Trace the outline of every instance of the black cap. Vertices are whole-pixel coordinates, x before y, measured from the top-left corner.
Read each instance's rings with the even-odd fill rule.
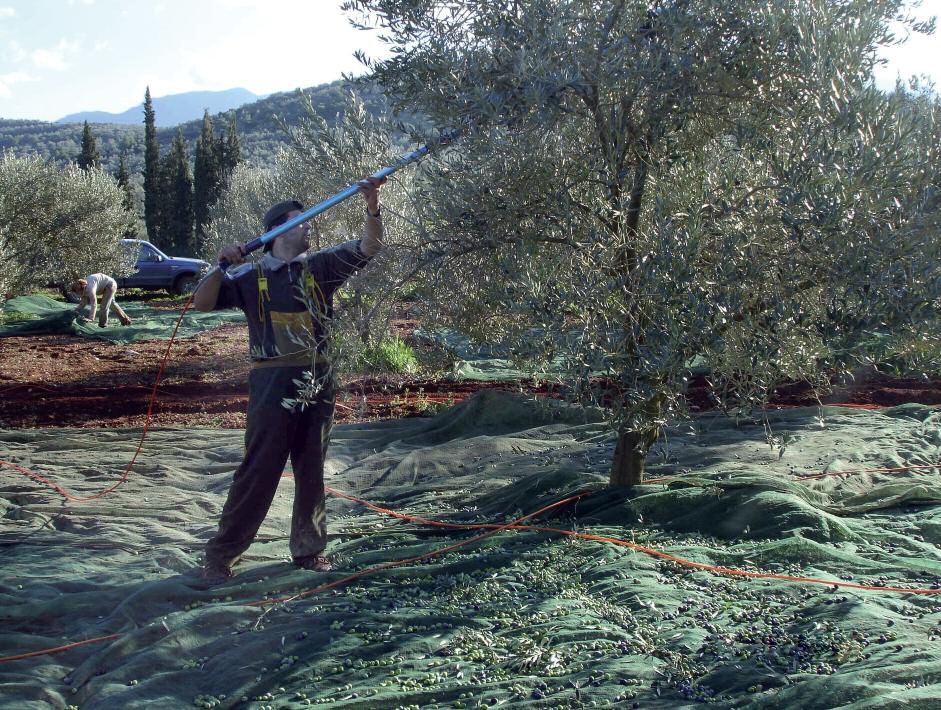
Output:
[[[266,231],[270,231],[274,223],[281,217],[293,210],[304,211],[304,206],[300,201],[291,199],[279,202],[275,204],[267,210],[263,217],[263,221]]]

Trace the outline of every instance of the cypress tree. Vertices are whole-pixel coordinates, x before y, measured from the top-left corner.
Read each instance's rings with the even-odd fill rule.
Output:
[[[237,132],[235,112],[229,113],[229,119],[227,129],[227,135],[223,145],[220,138],[220,150],[223,178],[226,183],[237,165],[241,162],[241,147]]]
[[[119,165],[114,177],[122,191],[123,197],[122,203],[127,215],[127,225],[124,232],[124,238],[133,239],[140,238],[144,235],[139,234],[137,225],[138,219],[136,203],[133,186],[131,184],[127,158],[128,149],[126,145],[122,148],[119,158]]]
[[[145,162],[143,174],[144,202],[144,216],[148,239],[156,245],[161,246],[163,241],[160,229],[163,220],[160,214],[160,208],[162,200],[161,190],[160,159],[155,123],[155,115],[148,86],[145,92],[144,109],[145,139]]]
[[[222,187],[222,167],[213,128],[213,123],[207,109],[204,114],[202,132],[196,143],[194,171],[194,213],[196,240],[194,251],[198,254],[205,241],[205,228],[209,221],[209,211],[220,195]]]
[[[118,169],[115,175],[115,179],[122,190],[124,196],[123,201],[124,208],[129,212],[134,212],[135,208],[133,190],[131,185],[127,162],[127,149],[126,147],[120,152]]]
[[[84,123],[81,145],[81,151],[77,159],[77,163],[79,167],[86,171],[92,168],[100,168],[101,164],[101,160],[95,137],[88,122],[86,120]]]
[[[164,243],[169,253],[188,254],[193,252],[194,211],[193,196],[193,180],[182,129],[179,128],[165,160],[161,161],[164,186],[165,203],[163,211],[162,227],[164,231]]]

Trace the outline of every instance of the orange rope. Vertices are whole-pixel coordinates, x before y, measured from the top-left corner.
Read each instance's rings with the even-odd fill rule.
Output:
[[[810,480],[828,477],[846,475],[856,475],[866,473],[899,473],[912,470],[929,469],[935,469],[941,467],[941,464],[928,464],[926,465],[916,465],[886,468],[877,468],[841,471],[822,472],[813,474],[808,474],[796,477],[796,480]]]
[[[654,557],[668,560],[681,565],[705,570],[721,574],[759,579],[771,579],[874,591],[931,595],[941,594],[941,589],[911,589],[858,584],[840,581],[834,581],[815,578],[747,571],[696,562],[654,549],[616,538],[590,534],[555,528],[520,525],[516,523],[500,526],[493,524],[456,524],[444,523],[416,516],[410,516],[388,510],[341,492],[328,488],[330,492],[352,501],[361,503],[372,509],[394,517],[428,525],[458,529],[488,529],[492,528],[536,531],[563,535],[588,540],[608,543],[632,549]]]
[[[33,657],[51,654],[67,650],[84,645],[100,642],[117,638],[123,635],[119,633],[93,638],[56,647],[10,656],[0,657],[0,662],[13,661]]]
[[[834,407],[855,409],[868,410],[878,410],[887,408],[886,406],[877,404],[867,403],[842,403],[838,404],[828,404],[822,405],[828,407]]]
[[[930,469],[941,468],[941,463],[935,464],[915,465],[886,468],[874,468],[839,471],[828,471],[802,475],[793,477],[797,481],[821,479],[828,477],[856,475],[868,473],[900,473],[913,470]],[[679,479],[680,475],[673,475],[644,479],[643,484],[655,484]]]
[[[152,389],[145,422],[139,442],[131,460],[125,467],[121,476],[117,482],[109,487],[91,496],[75,496],[59,485],[8,461],[0,460],[0,465],[9,467],[37,482],[45,485],[54,490],[68,500],[78,502],[90,501],[100,498],[116,489],[127,481],[129,473],[141,451],[152,420],[152,413],[155,402],[158,387],[169,357],[170,352],[183,317],[192,303],[192,296],[189,297],[175,325],[158,369],[155,381]]]
[[[371,508],[391,514],[395,517],[407,520],[424,522],[445,527],[456,527],[464,529],[477,529],[488,528],[489,531],[460,542],[437,549],[425,554],[368,568],[339,580],[322,585],[288,597],[260,600],[248,603],[247,606],[264,606],[276,603],[289,602],[331,589],[376,572],[425,560],[468,545],[494,535],[504,530],[520,527],[520,523],[553,509],[587,496],[591,492],[583,492],[548,505],[509,523],[501,525],[450,525],[390,511],[384,509],[328,487],[327,490],[349,500],[362,503]]]

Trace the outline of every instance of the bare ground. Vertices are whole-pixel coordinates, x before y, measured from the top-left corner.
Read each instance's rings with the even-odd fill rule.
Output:
[[[145,424],[158,369],[167,351],[167,341],[138,342],[128,345],[86,340],[70,336],[0,337],[0,427],[139,427]],[[151,426],[244,427],[248,392],[247,329],[245,325],[230,325],[173,343],[154,401]],[[482,387],[515,391],[521,387],[515,382],[429,381],[398,376],[346,378],[338,396],[336,415],[339,423],[420,415],[458,402]],[[839,403],[887,406],[908,402],[941,405],[941,380],[893,379],[880,375],[839,394]],[[817,402],[806,387],[792,385],[780,388],[774,402],[782,406],[811,405]],[[695,408],[707,408],[708,404],[694,385],[690,395]]]
[[[125,345],[57,335],[0,338],[0,427],[139,427],[145,424],[160,364],[167,352],[167,341],[147,341]],[[230,324],[194,337],[177,340],[171,349],[154,398],[151,426],[203,426],[225,428],[244,428],[248,393],[247,326]],[[428,414],[436,408],[455,404],[483,386],[518,391],[518,383],[482,383],[471,381],[427,381],[399,376],[346,378],[337,399],[336,417],[339,422],[360,421]]]

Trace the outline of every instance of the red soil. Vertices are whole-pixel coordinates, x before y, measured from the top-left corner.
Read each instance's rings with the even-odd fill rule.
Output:
[[[0,427],[141,427],[145,423],[158,367],[168,345],[164,340],[120,345],[65,336],[0,337]],[[229,428],[244,428],[247,391],[246,326],[228,325],[210,332],[175,342],[154,400],[152,426],[205,426]],[[337,402],[337,421],[344,422],[422,415],[437,407],[457,403],[481,387],[518,391],[519,383],[485,383],[470,381],[415,381],[404,377],[353,378],[343,382]],[[840,394],[836,402],[887,406],[908,402],[941,404],[941,380],[895,379],[879,376]],[[809,388],[792,385],[779,389],[774,403],[787,406],[816,404]],[[694,386],[690,403],[706,409],[708,402]]]

